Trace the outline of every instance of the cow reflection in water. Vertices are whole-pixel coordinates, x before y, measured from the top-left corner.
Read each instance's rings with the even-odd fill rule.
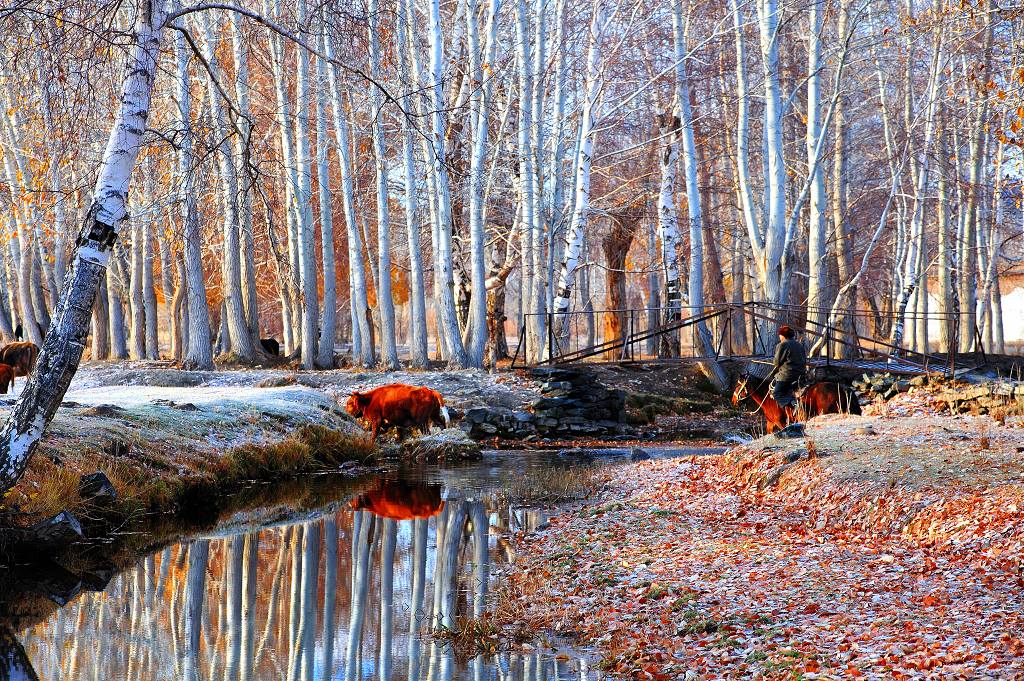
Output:
[[[365,510],[377,516],[398,521],[430,518],[440,513],[445,506],[441,496],[442,486],[435,484],[411,484],[403,481],[381,480],[375,489],[361,494],[350,502],[350,507],[356,510]]]

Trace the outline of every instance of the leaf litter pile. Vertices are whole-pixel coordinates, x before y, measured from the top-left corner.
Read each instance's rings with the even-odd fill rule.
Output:
[[[784,441],[768,436],[721,456],[643,462],[612,472],[600,497],[553,519],[547,531],[520,537],[512,588],[528,624],[575,636],[604,656],[603,668],[638,679],[714,678],[813,679],[850,678],[894,679],[915,678],[1024,679],[1024,580],[1020,569],[1024,531],[1024,454],[1018,453],[1019,432],[983,417],[892,419],[877,417],[823,417],[810,422],[807,440]]]

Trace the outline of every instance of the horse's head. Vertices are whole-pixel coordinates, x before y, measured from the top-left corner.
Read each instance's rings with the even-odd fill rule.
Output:
[[[740,402],[747,398],[749,395],[748,385],[749,379],[749,375],[745,373],[738,378],[731,400],[731,401],[734,406],[738,406]]]

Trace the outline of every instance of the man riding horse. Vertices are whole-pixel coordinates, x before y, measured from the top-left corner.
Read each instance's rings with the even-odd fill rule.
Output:
[[[796,389],[806,370],[806,353],[801,343],[795,339],[795,332],[787,325],[781,325],[778,330],[779,342],[775,349],[773,367],[771,374],[773,378],[771,389],[771,395],[781,407],[797,407]]]

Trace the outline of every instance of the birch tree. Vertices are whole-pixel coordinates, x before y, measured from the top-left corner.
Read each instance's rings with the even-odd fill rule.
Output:
[[[36,367],[13,410],[0,432],[0,488],[10,489],[20,478],[46,427],[56,412],[76,370],[84,347],[93,305],[100,279],[106,269],[119,224],[126,216],[128,183],[138,155],[156,73],[156,58],[166,11],[162,0],[149,0],[138,13],[118,112],[105,149],[93,195],[88,222],[80,235],[69,273],[53,316],[53,324],[42,345]]]
[[[568,314],[574,282],[582,260],[584,238],[591,212],[590,198],[596,111],[602,87],[601,38],[605,24],[605,11],[604,0],[594,0],[589,31],[585,91],[580,117],[579,147],[576,159],[575,196],[573,218],[568,232],[553,307],[555,335],[564,344],[568,328]]]

